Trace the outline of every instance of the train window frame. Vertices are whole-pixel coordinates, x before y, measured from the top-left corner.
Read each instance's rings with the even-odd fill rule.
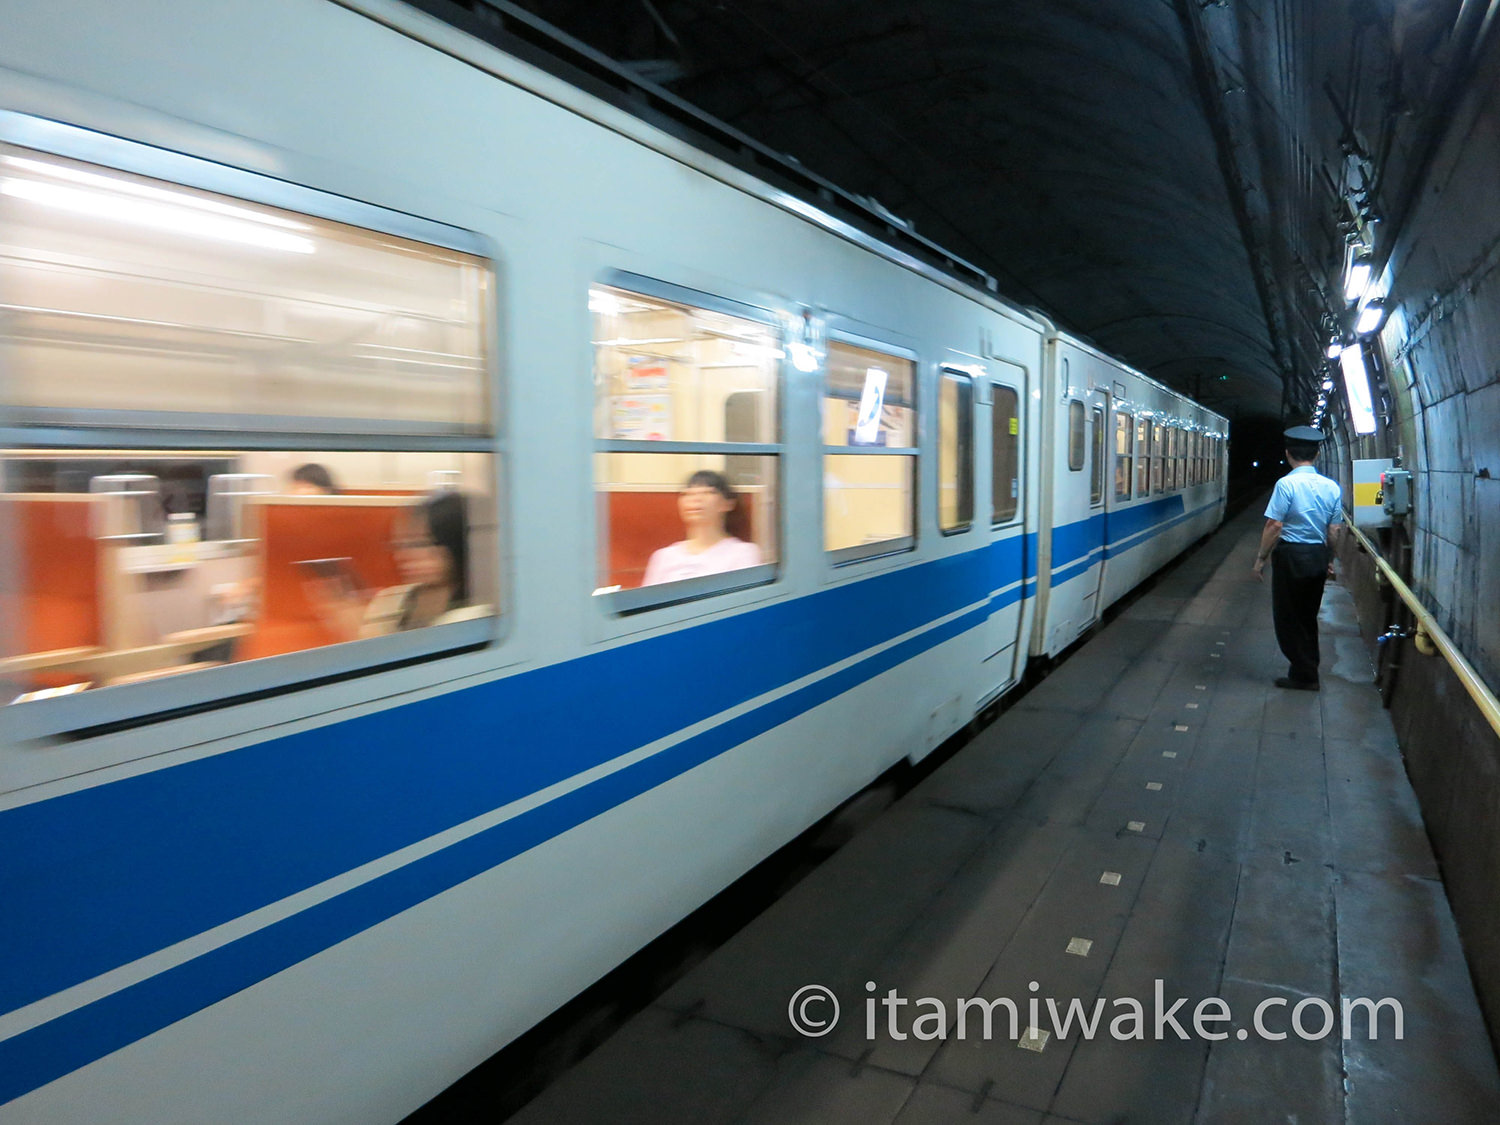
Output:
[[[1104,422],[1105,412],[1102,406],[1096,405],[1091,408],[1089,441],[1090,459],[1090,508],[1101,507],[1105,501],[1105,471],[1106,451]]]
[[[1134,494],[1134,483],[1135,457],[1134,448],[1136,419],[1129,411],[1116,409],[1114,413],[1115,425],[1115,473],[1114,494],[1117,501],[1130,501]],[[1123,490],[1121,486],[1121,468],[1122,462],[1124,467]],[[1124,438],[1124,450],[1120,449],[1122,433]]]
[[[818,534],[825,559],[835,573],[847,567],[913,552],[918,548],[922,518],[923,448],[924,415],[922,365],[915,349],[844,328],[829,316],[825,352],[820,370],[817,394],[820,420],[817,445],[820,469]],[[903,447],[829,445],[823,439],[821,412],[829,396],[828,370],[830,353],[838,345],[878,353],[910,364],[912,369],[912,426],[915,445]],[[899,457],[907,459],[911,475],[909,490],[911,514],[910,535],[828,550],[826,520],[828,459],[835,456]]]
[[[1081,472],[1085,465],[1088,445],[1085,426],[1086,410],[1081,399],[1069,398],[1067,404],[1068,415],[1067,422],[1067,467],[1070,472]]]
[[[947,536],[962,534],[971,530],[974,522],[974,447],[975,389],[973,377],[967,372],[943,365],[938,371],[937,469],[934,475],[939,492],[936,506],[940,535]],[[955,446],[956,465],[955,496],[956,520],[951,524],[944,524],[942,495],[945,473],[943,462],[944,440],[943,391],[950,384],[957,389],[957,400]]]
[[[471,609],[488,611],[418,629],[333,643],[136,683],[120,683],[0,709],[0,737],[18,742],[58,736],[85,737],[98,730],[155,725],[181,715],[248,705],[252,699],[306,697],[306,689],[331,681],[372,676],[443,660],[442,666],[417,678],[435,685],[462,674],[450,660],[495,649],[509,636],[514,620],[511,573],[507,566],[510,510],[501,305],[503,258],[494,240],[476,231],[190,155],[11,111],[0,111],[0,144],[185,189],[456,252],[475,258],[488,284],[479,304],[479,396],[488,417],[478,426],[379,418],[188,411],[168,412],[81,407],[4,407],[0,446],[19,455],[191,454],[210,459],[230,453],[450,453],[479,455],[487,460],[482,475],[493,520],[494,584]]]
[[[782,577],[786,546],[785,482],[787,414],[788,360],[784,355],[776,365],[775,442],[686,441],[601,438],[592,429],[597,400],[591,392],[589,404],[590,460],[611,452],[630,455],[681,454],[767,458],[774,459],[774,531],[778,557],[770,562],[711,575],[655,585],[611,590],[595,587],[590,599],[609,621],[621,622],[652,610],[685,609],[686,617],[712,611],[694,603],[774,586]],[[786,341],[785,317],[773,308],[622,268],[608,267],[595,272],[586,289],[603,286],[653,299],[757,323],[773,331],[779,350]],[[592,532],[590,570],[597,577],[598,559],[609,543],[607,522],[598,513],[599,490],[592,470],[588,475]],[[632,622],[627,628],[675,622],[671,615]],[[596,366],[592,330],[585,332],[591,376]],[[586,311],[586,323],[592,325],[592,311]]]
[[[1023,417],[1023,406],[1026,400],[1019,385],[1008,383],[991,378],[990,383],[990,411],[991,499],[990,524],[992,531],[1016,525],[1024,520],[1025,427]],[[996,502],[995,422],[1000,418],[998,397],[1000,392],[1008,393],[1014,401],[1014,414],[1005,416],[1015,419],[1016,432],[1004,435],[1013,439],[1015,473],[1012,479],[1015,483],[1015,495],[1009,498],[1012,502],[1008,513],[1002,516]]]
[[[1135,448],[1136,464],[1136,477],[1134,494],[1137,499],[1148,497],[1151,492],[1152,430],[1150,414],[1140,414],[1135,416],[1136,432]]]

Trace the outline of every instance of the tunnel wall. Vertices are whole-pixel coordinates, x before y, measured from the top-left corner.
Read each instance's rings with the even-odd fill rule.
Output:
[[[1391,302],[1399,304],[1381,337],[1382,376],[1390,412],[1390,427],[1367,439],[1340,436],[1341,460],[1402,454],[1415,475],[1413,513],[1406,525],[1383,536],[1382,549],[1409,577],[1409,583],[1490,686],[1500,689],[1500,185],[1500,36],[1491,35],[1428,176],[1399,234],[1389,273]],[[1419,655],[1410,641],[1400,641],[1381,652],[1382,684],[1463,938],[1493,1040],[1500,1047],[1500,743],[1443,659]],[[1346,549],[1347,576],[1357,596],[1368,638],[1404,617],[1389,591],[1377,585],[1372,562]]]

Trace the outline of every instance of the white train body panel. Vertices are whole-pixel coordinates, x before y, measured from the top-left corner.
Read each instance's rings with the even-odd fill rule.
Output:
[[[1112,450],[1114,412],[1126,403],[1222,432],[1224,421],[1025,314],[937,275],[665,135],[398,4],[279,0],[239,6],[167,0],[51,7],[8,0],[0,6],[0,140],[88,146],[89,135],[125,139],[143,167],[169,180],[181,166],[236,169],[256,176],[474,233],[488,246],[496,277],[500,624],[495,642],[426,661],[76,738],[33,737],[24,725],[0,729],[0,827],[9,923],[1,922],[0,1121],[395,1121],[508,1042],[898,761],[928,753],[1022,675],[1028,658],[1065,649],[1110,605],[1221,519],[1223,474],[1167,495],[1118,499],[1110,470],[1096,499],[1091,469],[1068,469],[1069,397],[1102,412]],[[775,582],[622,617],[590,594],[597,582],[589,285],[623,271],[793,318],[804,311],[917,357],[920,449],[913,549],[837,567],[824,552],[819,374],[783,370],[779,466],[781,550]],[[935,388],[944,367],[974,381],[973,526],[945,536],[938,527]],[[1014,515],[993,521],[991,413],[1007,391],[1017,396],[1019,449]]]

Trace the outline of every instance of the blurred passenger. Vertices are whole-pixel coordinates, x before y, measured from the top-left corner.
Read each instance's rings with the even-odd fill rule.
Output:
[[[338,495],[342,492],[337,485],[331,473],[324,465],[317,463],[304,463],[292,471],[288,492],[293,495]]]
[[[648,563],[642,585],[647,586],[726,572],[761,565],[762,557],[758,546],[731,533],[731,520],[735,530],[743,530],[744,518],[737,494],[724,475],[715,471],[699,470],[690,477],[679,494],[678,509],[688,537],[654,552]]]
[[[351,576],[307,582],[308,597],[322,620],[341,641],[377,636],[444,623],[448,616],[467,605],[469,593],[468,531],[465,499],[459,492],[446,491],[426,498],[420,506],[398,514],[390,546],[403,583],[379,590],[366,600],[353,587]]]

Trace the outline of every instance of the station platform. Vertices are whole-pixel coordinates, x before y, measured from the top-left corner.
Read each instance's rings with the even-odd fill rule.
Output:
[[[1262,518],[1254,505],[1185,557],[1019,701],[772,906],[511,1119],[518,1122],[869,1122],[1034,1125],[1044,1122],[1483,1122],[1500,1120],[1500,1079],[1442,884],[1346,589],[1331,583],[1324,598],[1322,692],[1277,690],[1271,681],[1286,670],[1271,632],[1270,589],[1249,575]],[[1108,1000],[1093,1038],[1057,1033],[1045,1001],[1070,1002]],[[1019,1009],[1020,1040],[1011,1037],[1006,1010],[996,1007],[990,1039],[972,1006],[961,1038],[955,1023],[960,1000],[1006,997]],[[1397,1040],[1390,1006],[1378,1012],[1378,1039],[1357,1007],[1350,1039],[1341,1034],[1343,1000],[1399,1001],[1404,1035]],[[831,989],[841,1011],[835,1027],[826,997],[802,993],[800,1014],[816,1036],[796,1032],[788,1003],[809,984]],[[1194,1007],[1217,996],[1233,1016],[1203,1024],[1213,1041],[1193,1027]],[[1290,1013],[1302,1001],[1300,1027],[1319,1032],[1326,1003],[1335,1023],[1327,1036],[1299,1037]],[[1157,1015],[1182,996],[1176,1015],[1186,1040]],[[1274,1040],[1254,1030],[1252,1014],[1265,1002],[1263,1024]],[[1032,997],[1044,1036],[1027,1032]],[[1122,997],[1138,1000],[1145,1019],[1134,1022]]]

